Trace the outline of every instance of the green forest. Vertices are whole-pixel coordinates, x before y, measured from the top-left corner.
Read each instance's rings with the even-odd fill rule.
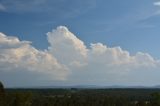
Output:
[[[58,89],[10,89],[4,89],[3,85],[1,83],[0,86],[0,106],[160,106],[160,89],[80,89],[76,88]]]

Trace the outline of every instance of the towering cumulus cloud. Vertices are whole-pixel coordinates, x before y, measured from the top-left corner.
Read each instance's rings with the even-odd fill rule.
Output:
[[[88,48],[84,45],[83,41],[80,40],[64,26],[61,26],[51,32],[47,32],[48,38],[48,40],[50,44],[49,51],[52,55],[56,57],[59,62],[65,65],[70,69],[72,73],[69,78],[68,77],[69,82],[82,83],[101,83],[99,82],[108,83],[116,82],[116,84],[121,82],[122,83],[126,81],[131,81],[131,80],[136,83],[140,83],[145,79],[146,80],[150,80],[150,78],[146,77],[151,73],[156,73],[160,63],[159,60],[156,60],[151,56],[147,53],[138,52],[134,55],[130,55],[129,51],[123,50],[119,47],[108,47],[104,44],[100,43],[91,44],[89,48]],[[74,67],[70,67],[70,65],[74,65]],[[138,79],[138,81],[135,80]],[[75,64],[72,63],[77,63]]]
[[[59,26],[61,27],[57,27],[57,29],[47,33],[48,37],[48,41],[50,44],[49,51],[52,55],[56,57],[59,62],[67,66],[68,66],[73,63],[76,63],[81,64],[85,63],[88,65],[87,66],[95,64],[98,64],[104,66],[122,67],[126,67],[127,70],[131,70],[136,68],[145,67],[156,67],[159,63],[159,61],[154,60],[153,57],[146,53],[142,53],[140,52],[136,53],[136,55],[131,56],[128,51],[123,50],[119,47],[113,47],[111,48],[106,46],[101,43],[97,43],[93,44],[90,45],[90,48],[86,48],[86,47],[83,42],[83,41],[80,40],[64,26]],[[101,69],[104,70],[106,69]]]
[[[47,38],[50,45],[47,50],[44,51],[34,48],[29,41],[21,41],[16,37],[7,36],[0,32],[0,80],[4,80],[8,83],[14,82],[13,83],[21,84],[20,82],[32,81],[34,83],[32,84],[47,81],[51,81],[55,82],[60,80],[64,83],[69,84],[123,84],[131,83],[136,84],[144,84],[144,81],[150,81],[150,83],[155,82],[156,84],[157,79],[155,78],[152,82],[150,77],[156,77],[156,75],[160,73],[158,70],[160,68],[160,64],[159,60],[155,60],[154,58],[147,53],[138,52],[134,55],[130,55],[128,51],[121,49],[121,47],[109,47],[101,43],[94,43],[96,44],[91,43],[90,47],[87,48],[83,41],[78,38],[72,33],[64,26],[60,26],[55,29],[47,33]]]
[[[57,29],[47,33],[48,37],[48,41],[50,44],[49,50],[58,60],[59,61],[62,63],[68,65],[66,66],[73,65],[83,65],[85,62],[85,60],[87,56],[87,51],[86,47],[83,42],[83,41],[80,40],[72,33],[65,27],[64,26],[61,26],[57,27]]]

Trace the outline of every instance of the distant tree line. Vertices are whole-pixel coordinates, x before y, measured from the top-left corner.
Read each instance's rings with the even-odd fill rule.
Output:
[[[138,95],[138,93],[133,95],[131,91],[127,90],[99,90],[97,89],[93,90],[89,90],[67,89],[45,89],[47,90],[40,89],[29,89],[31,90],[25,89],[16,89],[4,90],[3,84],[0,81],[0,106],[160,106],[160,93],[158,92],[152,93],[148,96],[146,95],[140,95],[140,92]],[[143,90],[136,90],[139,92],[145,91]],[[146,90],[144,93],[149,91]]]

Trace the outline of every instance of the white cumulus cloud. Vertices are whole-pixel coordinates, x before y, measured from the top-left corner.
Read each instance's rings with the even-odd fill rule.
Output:
[[[86,47],[83,42],[79,39],[65,27],[64,26],[61,26],[57,27],[57,29],[47,33],[48,39],[49,44],[50,42],[50,47],[48,48],[51,53],[58,59],[58,61],[68,66],[71,65],[77,65],[75,64],[83,65],[85,62],[85,60],[87,56],[87,51]]]
[[[155,60],[154,60],[152,56],[151,56],[147,53],[137,52],[135,55],[131,56],[129,52],[125,50],[122,50],[121,47],[106,47],[108,46],[101,43],[94,43],[96,44],[91,43],[90,48],[87,48],[84,43],[84,42],[79,39],[65,27],[63,26],[61,26],[51,32],[49,32],[47,33],[48,37],[48,42],[50,43],[49,52],[53,54],[52,55],[56,57],[59,62],[68,66],[69,65],[72,63],[77,62],[81,63],[87,62],[88,65],[91,65],[90,62],[102,63],[105,65],[114,65],[114,67],[117,65],[127,65],[140,67],[155,66],[160,62]]]
[[[68,68],[63,65],[57,62],[56,58],[46,51],[37,50],[37,49],[30,45],[31,42],[25,41],[21,41],[16,37],[6,36],[5,34],[1,33],[0,34],[0,75],[1,79],[3,77],[5,81],[16,77],[22,77],[20,76],[18,76],[19,73],[26,73],[22,75],[23,76],[27,76],[28,74],[28,78],[25,79],[27,80],[31,79],[35,79],[52,80],[65,80],[67,76],[69,73]],[[31,74],[34,73],[35,75],[34,77],[30,77],[29,74]],[[8,76],[7,73],[13,73],[13,76]],[[4,76],[1,75],[5,75],[5,79]],[[16,75],[17,73],[17,76]]]
[[[48,36],[48,40],[50,44],[49,51],[52,55],[56,57],[59,62],[67,66],[68,66],[72,73],[72,74],[69,79],[72,82],[87,83],[95,81],[95,84],[97,81],[97,83],[105,81],[106,83],[109,82],[118,82],[122,81],[125,76],[129,75],[133,72],[137,72],[137,74],[144,70],[155,70],[160,67],[160,63],[159,60],[156,60],[151,56],[147,53],[138,52],[134,55],[129,55],[131,54],[127,51],[120,48],[122,47],[108,47],[104,44],[100,43],[91,44],[89,49],[86,47],[83,42],[79,39],[65,27],[61,26],[56,29],[55,29],[51,32],[47,33]],[[74,64],[74,67],[69,67],[72,63],[84,64],[85,62],[85,65],[78,65],[76,68],[76,64]],[[141,79],[141,77],[138,78]]]
[[[32,46],[30,41],[20,41],[17,37],[13,37],[0,33],[0,79],[9,83],[14,82],[9,85],[16,83],[20,85],[20,82],[24,82],[24,86],[25,84],[32,85],[28,82],[33,82],[33,85],[39,82],[50,81],[56,82],[61,80],[65,84],[79,85],[80,84],[101,84],[103,85],[108,84],[113,85],[118,84],[116,85],[123,84],[149,84],[156,83],[158,80],[156,76],[160,74],[158,70],[160,67],[160,61],[155,59],[147,53],[138,52],[134,55],[130,55],[129,51],[124,50],[120,47],[109,47],[101,43],[91,43],[89,48],[78,38],[71,32],[70,32],[68,28],[64,26],[60,26],[47,33],[47,38],[50,45],[45,51],[39,50]],[[45,82],[46,84],[49,82]]]

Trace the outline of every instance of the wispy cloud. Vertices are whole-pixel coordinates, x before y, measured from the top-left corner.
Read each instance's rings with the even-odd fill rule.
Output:
[[[0,4],[0,11],[5,11],[6,9],[6,7],[4,5]]]
[[[6,8],[6,12],[11,13],[15,13],[22,14],[20,13],[30,14],[34,13],[36,16],[39,15],[45,17],[43,16],[49,17],[51,18],[51,22],[53,18],[61,20],[65,19],[69,19],[75,17],[76,17],[85,13],[94,8],[95,8],[96,4],[96,0],[85,0],[80,1],[70,0],[0,0],[0,3],[3,4],[3,7],[0,8],[2,10],[4,10],[4,5],[7,9]],[[47,22],[43,24],[47,24],[49,22]]]
[[[72,16],[76,16],[78,14],[83,13],[87,11],[92,8],[94,8],[96,4],[96,0],[87,0],[83,1],[67,0],[13,0],[1,0],[0,3],[7,7],[7,11],[10,12],[28,12],[45,13],[45,14],[49,13],[50,15],[53,14],[55,15],[56,13],[56,16],[61,15],[64,17]]]
[[[156,2],[154,2],[153,5],[158,6],[160,6],[160,1]]]

